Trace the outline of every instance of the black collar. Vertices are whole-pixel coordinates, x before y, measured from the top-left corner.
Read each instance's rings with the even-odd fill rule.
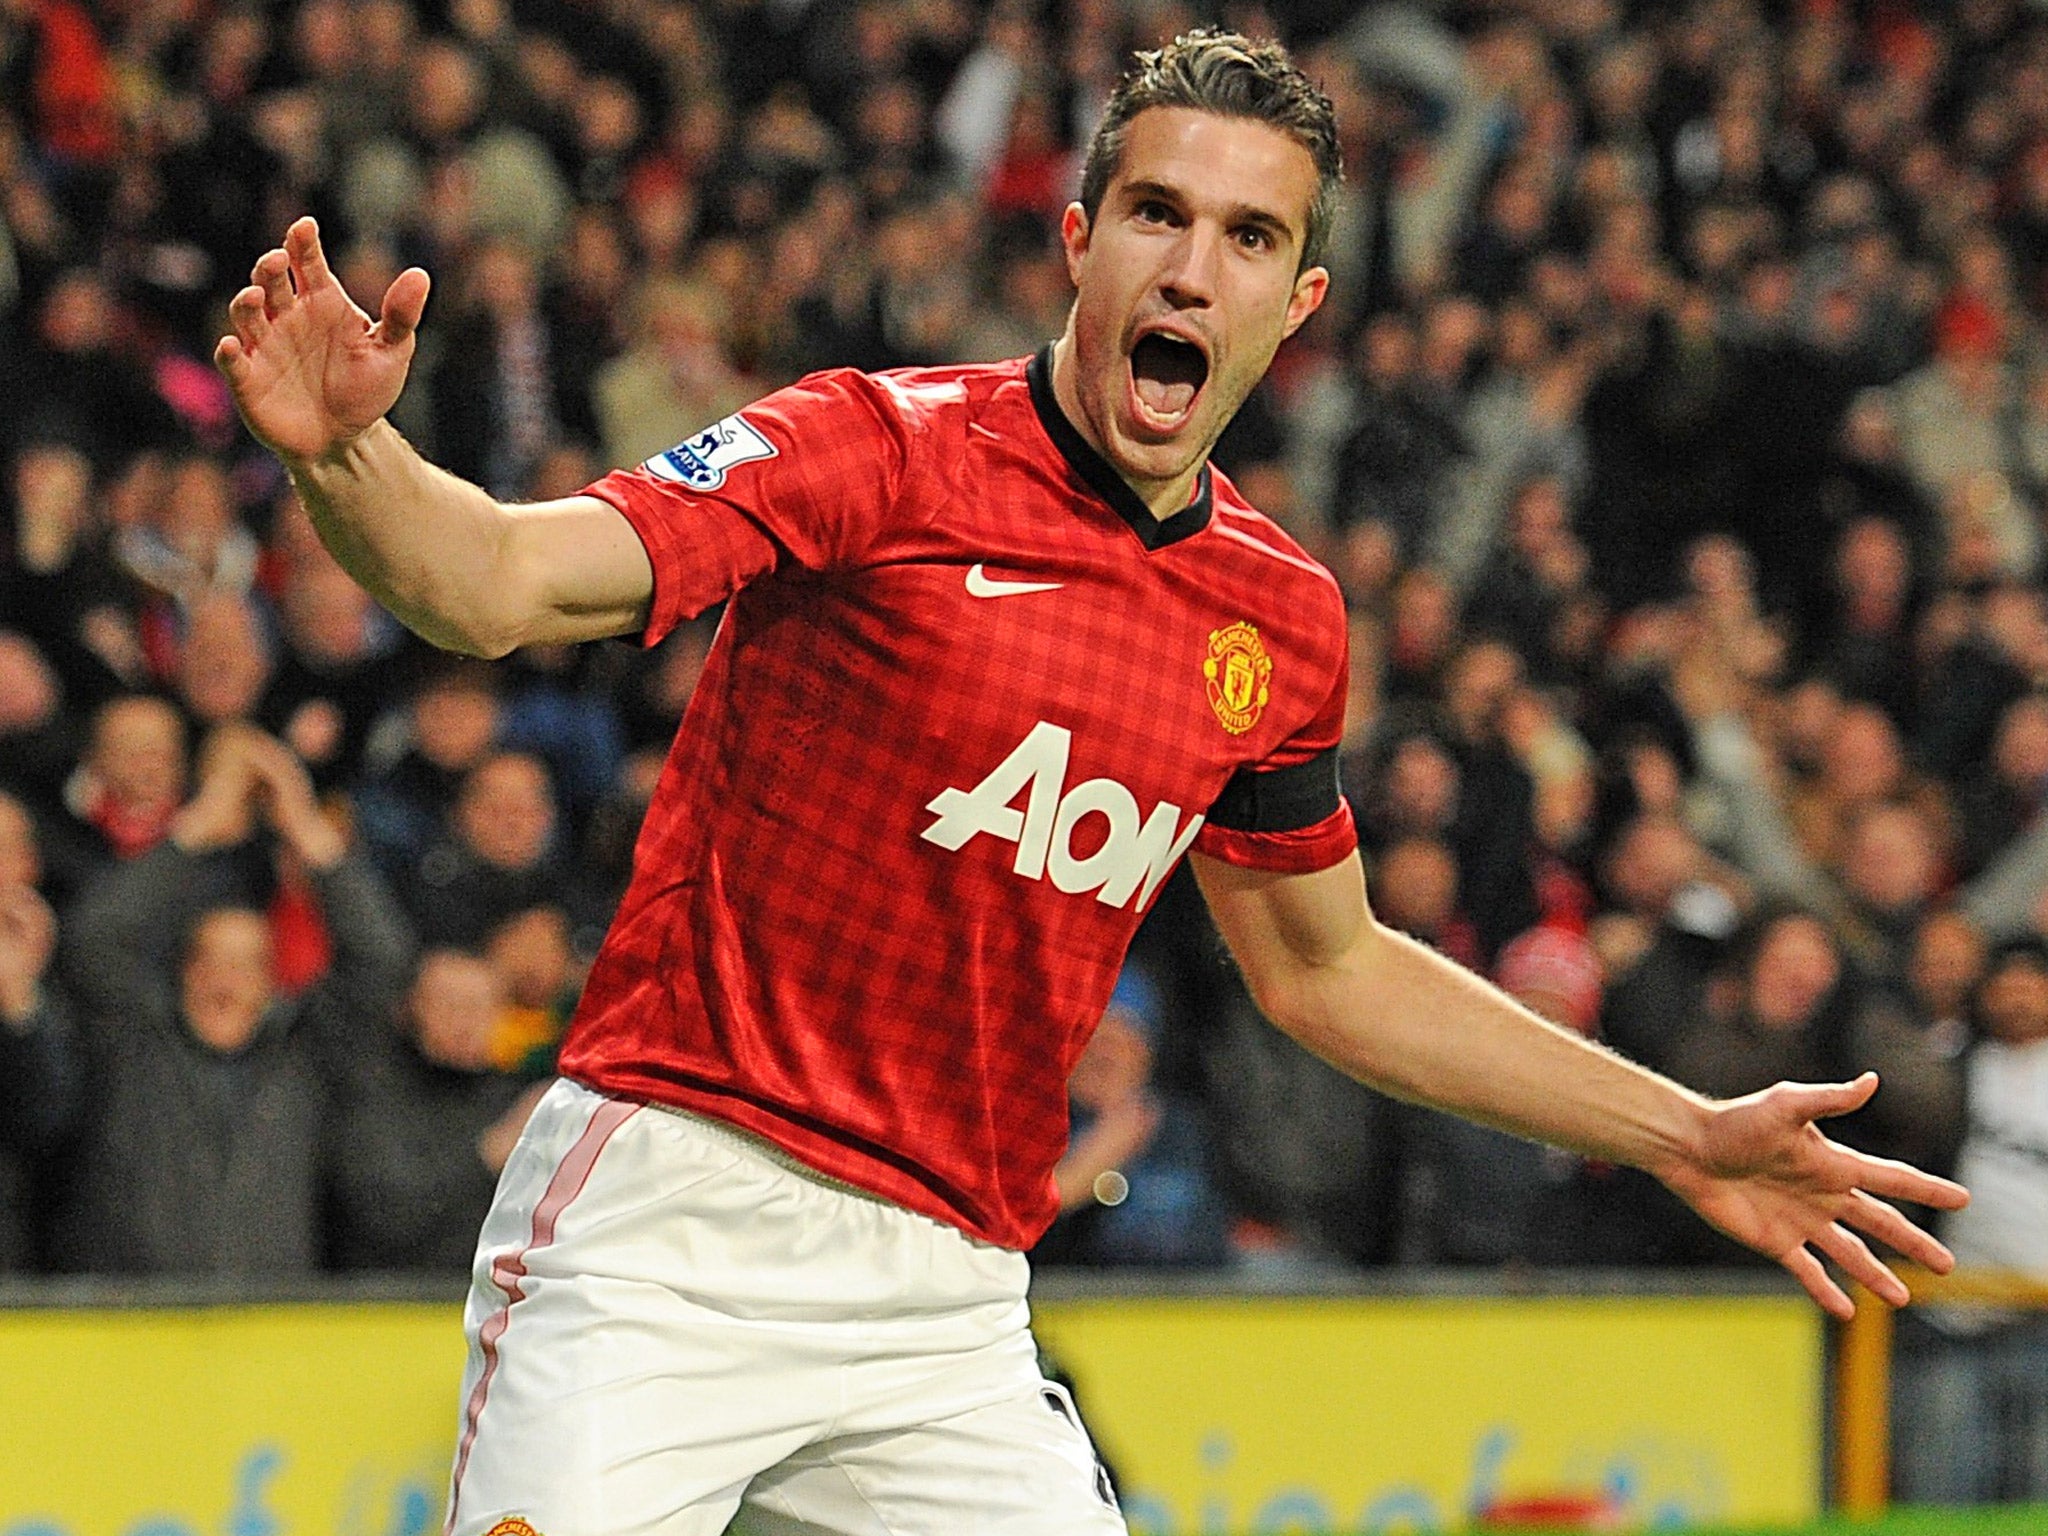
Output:
[[[1212,508],[1211,468],[1205,463],[1199,473],[1196,496],[1184,510],[1160,520],[1106,459],[1094,449],[1065,415],[1055,397],[1051,375],[1053,345],[1047,344],[1027,364],[1027,379],[1034,408],[1051,441],[1069,465],[1108,507],[1126,523],[1148,551],[1154,551],[1200,532],[1209,524]]]

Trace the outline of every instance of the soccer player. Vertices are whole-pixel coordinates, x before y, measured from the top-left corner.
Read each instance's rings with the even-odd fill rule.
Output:
[[[1716,1225],[1782,1261],[1830,1312],[1850,1310],[1822,1257],[1895,1302],[1905,1291],[1852,1228],[1940,1269],[1947,1253],[1879,1197],[1957,1206],[1960,1187],[1829,1143],[1813,1122],[1863,1103],[1876,1079],[1709,1102],[1555,1028],[1373,918],[1333,764],[1345,694],[1344,611],[1335,582],[1207,466],[1208,452],[1277,349],[1325,297],[1320,253],[1340,172],[1330,105],[1276,47],[1200,33],[1141,57],[1110,103],[1061,233],[1077,295],[1063,336],[1035,357],[997,365],[811,377],[566,500],[509,507],[425,463],[383,418],[402,386],[429,282],[416,268],[393,281],[374,324],[336,285],[309,219],[258,260],[216,356],[254,433],[281,455],[328,546],[381,601],[433,642],[492,657],[526,644],[662,634],[720,600],[730,604],[641,835],[635,869],[547,1095],[507,1167],[478,1252],[450,1532],[582,1536],[763,1531],[1061,1533],[1123,1529],[1069,1400],[1033,1366],[1022,1253],[1053,1217],[1067,1073],[1107,999],[1138,918],[1184,852],[1262,1009],[1307,1047],[1386,1091],[1657,1174]]]

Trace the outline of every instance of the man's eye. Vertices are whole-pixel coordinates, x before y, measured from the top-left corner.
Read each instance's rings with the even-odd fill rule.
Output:
[[[1136,211],[1138,217],[1149,222],[1168,222],[1171,216],[1170,210],[1162,203],[1155,201],[1145,201],[1138,205]]]
[[[1271,248],[1273,244],[1272,236],[1263,229],[1248,226],[1237,231],[1237,240],[1241,247],[1249,252],[1262,252]]]

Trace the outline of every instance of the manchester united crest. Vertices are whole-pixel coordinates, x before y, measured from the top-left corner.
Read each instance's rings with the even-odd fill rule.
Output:
[[[526,1519],[516,1516],[511,1516],[500,1520],[491,1526],[485,1536],[539,1536],[534,1527]]]
[[[1210,633],[1208,655],[1203,664],[1208,699],[1224,729],[1234,735],[1246,732],[1255,725],[1269,699],[1269,680],[1274,665],[1254,625],[1241,621]]]

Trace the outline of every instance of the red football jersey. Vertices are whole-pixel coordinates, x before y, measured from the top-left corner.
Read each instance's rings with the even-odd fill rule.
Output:
[[[731,599],[637,843],[634,876],[594,968],[560,1060],[562,1072],[603,1091],[709,1114],[770,1139],[816,1170],[1013,1248],[1032,1244],[1058,1209],[1051,1171],[1067,1140],[1066,1078],[1106,1004],[1140,916],[1186,848],[1254,868],[1306,872],[1338,862],[1356,846],[1333,766],[1346,694],[1346,614],[1333,578],[1206,470],[1187,510],[1158,521],[1058,410],[1045,353],[999,365],[807,377],[635,469],[589,488],[624,512],[647,547],[656,578],[647,643],[715,603]]]

